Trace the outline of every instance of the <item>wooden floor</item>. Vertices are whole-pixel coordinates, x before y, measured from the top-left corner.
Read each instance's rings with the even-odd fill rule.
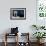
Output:
[[[15,43],[10,42],[10,44],[9,42],[7,46],[15,46]],[[37,43],[32,43],[34,42],[30,43],[30,46],[37,46]],[[4,46],[4,45],[3,41],[2,44],[0,41],[0,46]],[[46,43],[43,43],[45,44],[40,46],[46,46]]]

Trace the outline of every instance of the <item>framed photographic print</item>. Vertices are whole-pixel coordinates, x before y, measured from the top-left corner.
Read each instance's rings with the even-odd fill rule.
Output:
[[[38,0],[37,3],[37,14],[39,18],[46,18],[46,0]]]
[[[46,0],[37,0],[36,3],[36,11],[37,9],[36,16],[36,24],[39,25],[44,25],[42,26],[46,25]]]
[[[10,19],[13,20],[22,20],[26,19],[26,8],[10,8]]]

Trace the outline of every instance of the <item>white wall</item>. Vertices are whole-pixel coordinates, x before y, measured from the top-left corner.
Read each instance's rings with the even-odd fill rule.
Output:
[[[0,0],[0,34],[4,33],[5,31],[9,32],[6,30],[12,27],[17,27],[15,26],[19,27],[19,31],[22,32],[29,32],[32,37],[32,32],[33,32],[31,28],[32,23],[33,24],[36,24],[36,0]],[[10,20],[10,8],[26,8],[26,20]]]

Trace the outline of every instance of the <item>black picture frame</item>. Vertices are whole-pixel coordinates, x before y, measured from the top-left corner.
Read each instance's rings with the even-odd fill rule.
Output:
[[[10,19],[13,20],[25,20],[26,18],[26,8],[10,8]]]

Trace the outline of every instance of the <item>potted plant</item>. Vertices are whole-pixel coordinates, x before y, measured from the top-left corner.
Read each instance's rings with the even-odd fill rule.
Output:
[[[36,29],[37,31],[38,29],[37,25],[32,25],[32,27]]]
[[[42,26],[32,25],[33,28],[36,28],[36,30],[43,29],[45,29],[45,26]]]
[[[35,32],[33,35],[36,37],[38,42],[41,43],[40,41],[42,38],[46,38],[43,36],[46,36],[45,34],[46,34],[45,32]]]
[[[41,26],[40,29],[45,29],[45,26]]]

